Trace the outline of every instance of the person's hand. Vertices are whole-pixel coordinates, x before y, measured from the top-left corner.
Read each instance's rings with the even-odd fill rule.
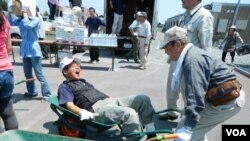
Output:
[[[98,113],[93,113],[83,109],[81,109],[79,113],[81,117],[80,119],[83,120],[92,119],[96,116],[100,116],[99,115]]]
[[[190,140],[192,135],[192,131],[189,130],[184,127],[181,128],[176,131],[176,133],[178,137],[178,141],[189,141]]]
[[[138,36],[138,33],[136,32],[133,33],[134,36]]]

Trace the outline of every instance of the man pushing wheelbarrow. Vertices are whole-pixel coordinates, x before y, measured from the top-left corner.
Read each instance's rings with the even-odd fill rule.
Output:
[[[183,116],[177,127],[176,132],[179,138],[182,137],[186,140],[199,141],[207,140],[206,134],[217,125],[237,114],[245,104],[245,94],[240,83],[237,79],[233,71],[222,61],[215,58],[207,52],[200,49],[189,42],[186,29],[175,26],[165,32],[164,40],[160,48],[165,49],[165,53],[169,55],[171,60],[177,61],[175,69],[173,73],[173,78],[171,84],[172,91],[181,91],[177,88],[183,88],[184,105]]]

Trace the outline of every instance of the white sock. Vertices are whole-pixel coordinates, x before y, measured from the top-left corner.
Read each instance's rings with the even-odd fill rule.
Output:
[[[155,131],[155,127],[153,122],[150,123],[145,125],[146,131]]]

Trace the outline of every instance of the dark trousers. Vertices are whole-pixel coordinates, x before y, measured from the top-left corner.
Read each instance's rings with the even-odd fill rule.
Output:
[[[0,115],[3,121],[6,132],[8,130],[14,129],[18,129],[18,122],[15,114],[13,108],[13,104],[12,97],[7,97],[9,98],[1,98],[0,101]],[[1,126],[0,128],[2,128]]]
[[[129,58],[133,57],[134,61],[138,61],[139,60],[138,56],[139,58],[138,52],[139,54],[139,48],[138,50],[139,44],[139,42],[137,36],[132,36],[131,40],[132,40],[133,47],[126,55],[127,58]]]
[[[52,20],[54,20],[54,17],[56,13],[56,5],[55,4],[51,4],[49,1],[48,4],[50,11],[49,19]]]
[[[48,58],[49,57],[48,52],[48,47],[46,46],[39,46],[41,47],[42,55],[44,58]],[[43,40],[43,38],[39,38],[39,40]]]
[[[230,52],[231,60],[232,64],[234,62],[235,52]],[[225,57],[226,59],[227,52],[223,52],[222,55],[222,61],[225,62]]]
[[[90,48],[89,51],[89,53],[91,61],[99,61],[99,48]]]

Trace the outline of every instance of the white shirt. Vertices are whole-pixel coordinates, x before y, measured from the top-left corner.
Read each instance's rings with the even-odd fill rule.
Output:
[[[141,36],[142,36],[146,37],[145,44],[147,44],[148,46],[151,36],[151,24],[147,21],[149,20],[145,20],[142,24],[141,22],[141,25],[138,29],[138,35]]]
[[[138,20],[134,20],[133,22],[129,27],[129,29],[133,31],[135,33],[139,32],[138,31],[138,29],[141,25],[139,21]]]
[[[39,20],[39,38],[41,38],[45,39],[45,24],[41,15],[39,14],[41,13],[37,13]]]

